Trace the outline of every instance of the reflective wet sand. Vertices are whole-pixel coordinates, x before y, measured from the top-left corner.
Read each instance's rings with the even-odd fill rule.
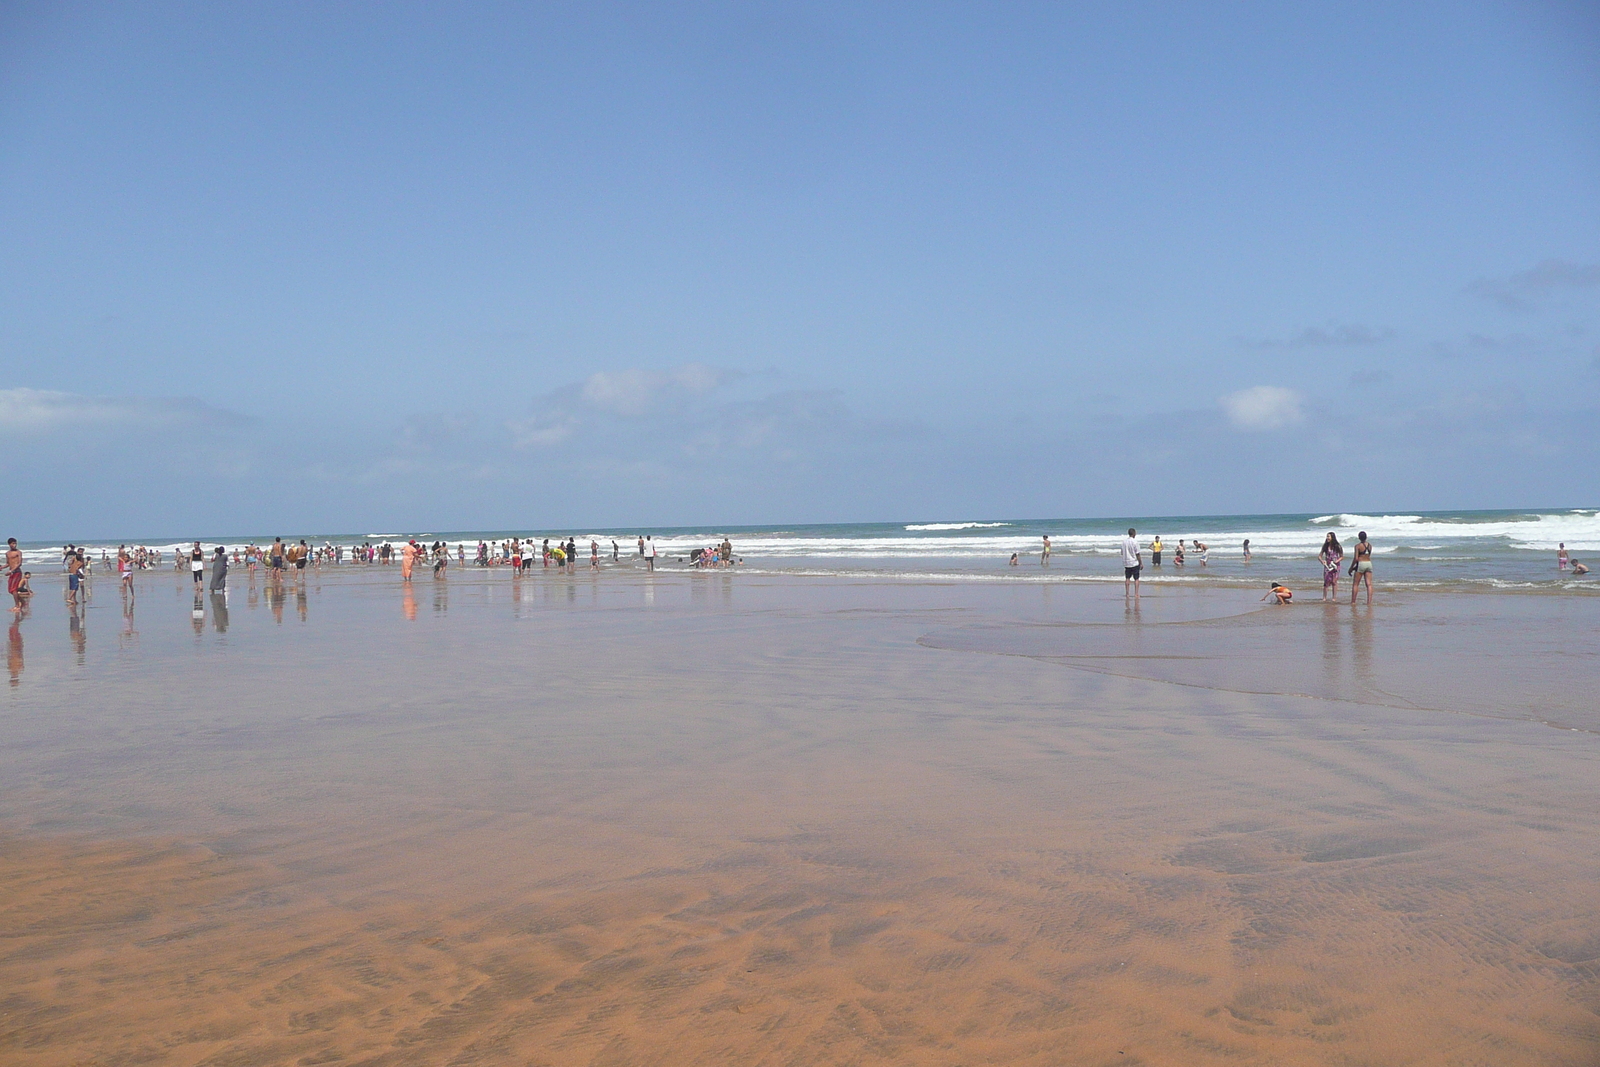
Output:
[[[236,587],[225,620],[174,583],[147,581],[131,620],[106,592],[76,622],[44,596],[11,644],[23,666],[6,697],[0,792],[0,1059],[7,1063],[1024,1063],[1593,1064],[1600,1055],[1600,765],[1582,693],[1594,685],[1595,607],[1556,598],[1405,599],[1366,609],[1260,611],[1236,594],[1153,594],[1130,616],[1117,589],[779,580],[720,575],[420,581],[408,599],[388,575],[330,577],[276,597]],[[1477,654],[1514,663],[1521,647],[1543,656],[1540,671],[1439,669]]]

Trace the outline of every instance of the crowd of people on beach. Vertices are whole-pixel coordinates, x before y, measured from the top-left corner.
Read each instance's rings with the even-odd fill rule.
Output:
[[[594,536],[583,546],[571,535],[563,539],[513,537],[495,541],[421,543],[415,538],[336,544],[328,540],[315,547],[305,539],[274,538],[270,545],[206,546],[197,541],[172,553],[174,569],[191,573],[196,592],[226,593],[229,570],[243,568],[252,579],[262,570],[275,582],[289,575],[303,581],[308,568],[398,565],[400,580],[410,582],[418,565],[430,568],[435,579],[444,576],[449,566],[506,569],[516,578],[535,568],[573,575],[584,564],[590,572],[625,562],[619,541],[609,538],[609,550]],[[124,598],[134,596],[134,575],[159,566],[166,556],[162,549],[125,544],[95,551],[71,543],[61,548],[66,602],[72,606],[84,595],[96,565],[115,569]],[[1374,547],[1363,530],[1348,551],[1336,532],[1329,529],[1315,555],[1322,573],[1322,602],[1338,599],[1340,579],[1349,577],[1352,604],[1365,592],[1368,604],[1373,599]],[[1148,551],[1151,569],[1162,569],[1169,548],[1160,534],[1143,546],[1131,527],[1121,543],[1125,595],[1137,598]],[[14,613],[24,613],[33,595],[32,573],[24,567],[23,555],[14,537],[7,544],[5,575]],[[719,542],[675,557],[695,570],[732,567],[743,563],[726,536]],[[1180,538],[1171,549],[1170,564],[1175,570],[1210,566],[1210,545],[1197,538]],[[626,562],[654,572],[659,548],[652,535],[640,534]],[[1560,543],[1557,554],[1558,571],[1582,577],[1590,570]],[[1295,594],[1283,581],[1274,581],[1263,599],[1288,605]],[[1049,535],[1041,536],[1040,565],[1049,567],[1054,548]],[[1243,539],[1238,558],[1247,563],[1254,559],[1250,539]],[[1008,564],[1019,566],[1023,553],[1013,552]]]
[[[231,548],[216,544],[207,549],[199,541],[174,553],[174,571],[191,573],[197,592],[208,580],[211,592],[226,592],[229,569],[242,567],[253,580],[263,570],[271,580],[282,580],[287,574],[303,581],[307,570],[348,565],[375,566],[398,565],[401,581],[411,581],[417,565],[430,566],[434,577],[442,577],[449,566],[495,569],[509,567],[513,577],[520,577],[535,566],[575,574],[586,556],[589,570],[624,562],[620,544],[614,539],[609,540],[609,559],[598,538],[590,537],[585,550],[573,536],[553,540],[515,537],[492,543],[481,538],[470,552],[468,543],[437,540],[425,545],[410,537],[397,545],[389,541],[312,545],[305,539],[276,538],[267,546],[251,543]],[[124,596],[133,595],[135,574],[158,566],[164,555],[159,549],[122,544],[112,558],[109,549],[100,549],[100,565],[115,568]],[[86,586],[95,565],[88,549],[69,544],[61,549],[69,603],[76,599],[80,586]],[[32,595],[32,573],[22,567],[22,552],[12,538],[4,567],[15,610],[21,610]],[[681,560],[696,568],[730,566],[737,562],[729,538],[718,545],[692,551]],[[642,564],[653,573],[659,551],[652,535],[639,535],[635,551],[626,562]]]

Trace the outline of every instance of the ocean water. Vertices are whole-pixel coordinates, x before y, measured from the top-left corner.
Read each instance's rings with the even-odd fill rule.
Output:
[[[1557,548],[1563,542],[1572,557],[1592,565],[1600,559],[1600,508],[1398,514],[1243,515],[1068,519],[975,519],[921,522],[630,529],[384,530],[361,533],[280,531],[315,545],[444,540],[453,546],[466,544],[471,558],[480,539],[493,545],[510,538],[576,537],[585,558],[590,538],[600,542],[603,561],[610,568],[611,541],[618,541],[624,564],[635,559],[636,537],[649,532],[658,544],[659,566],[685,566],[688,552],[731,538],[743,573],[851,574],[913,579],[1039,581],[1120,581],[1119,541],[1130,524],[1144,547],[1158,534],[1165,543],[1164,566],[1145,570],[1147,579],[1167,583],[1264,585],[1274,579],[1307,587],[1321,584],[1316,554],[1327,532],[1334,531],[1350,556],[1359,531],[1365,530],[1374,544],[1377,582],[1391,587],[1587,593],[1600,591],[1594,574],[1580,577],[1557,568]],[[60,545],[31,542],[24,547],[27,559],[44,575],[59,570]],[[205,545],[268,544],[273,536],[238,534],[200,538]],[[1209,546],[1205,565],[1192,550],[1184,568],[1174,566],[1173,553],[1180,539]],[[193,537],[142,543],[165,552],[165,566]],[[1043,567],[1040,550],[1045,534],[1052,540],[1052,559]],[[89,544],[97,559],[102,548],[114,552],[115,543]],[[1253,558],[1243,559],[1244,540],[1249,539]]]

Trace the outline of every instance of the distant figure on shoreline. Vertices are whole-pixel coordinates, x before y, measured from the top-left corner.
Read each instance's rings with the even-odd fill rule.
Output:
[[[1565,570],[1568,568],[1570,559],[1569,554],[1565,548],[1564,542],[1558,544],[1557,560],[1558,566],[1558,570]]]
[[[1181,538],[1175,550],[1173,562],[1175,566],[1180,567],[1185,566],[1185,559],[1184,540]]]
[[[1200,562],[1202,566],[1208,565],[1208,545],[1197,539],[1193,541],[1193,547],[1198,556]]]
[[[1142,566],[1142,559],[1134,528],[1129,528],[1121,549],[1124,568],[1125,600],[1128,595],[1130,581],[1135,600],[1139,599],[1140,591],[1139,585]]]
[[[1152,562],[1153,567],[1160,567],[1162,563],[1163,544],[1161,535],[1157,535],[1151,544]]]
[[[1015,567],[1019,565],[1019,554],[1015,552],[1010,555],[1009,566]]]
[[[647,536],[645,539],[644,552],[643,552],[648,572],[653,572],[656,558],[656,547],[653,541],[653,536]]]
[[[1584,575],[1589,573],[1589,568],[1576,559],[1572,559],[1571,564],[1574,575]]]
[[[209,588],[212,593],[225,592],[229,562],[226,550],[223,546],[217,546],[214,553],[212,568],[212,577]]]
[[[1354,577],[1352,585],[1352,605],[1356,602],[1358,591],[1364,579],[1366,585],[1367,603],[1370,604],[1372,599],[1372,577],[1373,567],[1371,559],[1373,549],[1364,530],[1358,533],[1358,542],[1354,549],[1355,560],[1352,565]]]
[[[1250,547],[1250,539],[1246,538],[1243,542],[1243,551],[1242,555],[1244,560],[1248,562],[1252,559],[1252,555]]]
[[[1049,535],[1043,535],[1042,541],[1043,541],[1041,553],[1041,566],[1048,566],[1052,548]]]

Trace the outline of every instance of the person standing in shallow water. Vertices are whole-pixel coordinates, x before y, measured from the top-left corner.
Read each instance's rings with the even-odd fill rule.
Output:
[[[412,573],[417,552],[415,542],[408,540],[402,550],[402,559],[401,576],[403,581],[408,582],[412,579]]]
[[[1355,560],[1353,564],[1352,605],[1356,602],[1358,592],[1364,579],[1367,593],[1367,603],[1370,604],[1372,599],[1372,547],[1364,530],[1358,534],[1358,542],[1354,550]]]
[[[25,599],[21,593],[24,579],[23,562],[23,555],[18,546],[17,538],[8,538],[5,562],[8,592],[13,596],[14,605],[11,611],[17,613],[22,611]]]
[[[212,576],[210,584],[210,592],[215,593],[226,592],[226,581],[229,562],[225,548],[219,545],[215,550],[212,565]]]
[[[1142,559],[1134,528],[1129,528],[1121,548],[1124,567],[1125,589],[1125,598],[1128,596],[1130,582],[1135,600],[1139,599],[1139,586],[1142,567]]]
[[[1337,581],[1344,553],[1341,545],[1333,531],[1329,531],[1326,535],[1324,544],[1319,552],[1319,558],[1323,567],[1323,598],[1324,602],[1337,597]]]

